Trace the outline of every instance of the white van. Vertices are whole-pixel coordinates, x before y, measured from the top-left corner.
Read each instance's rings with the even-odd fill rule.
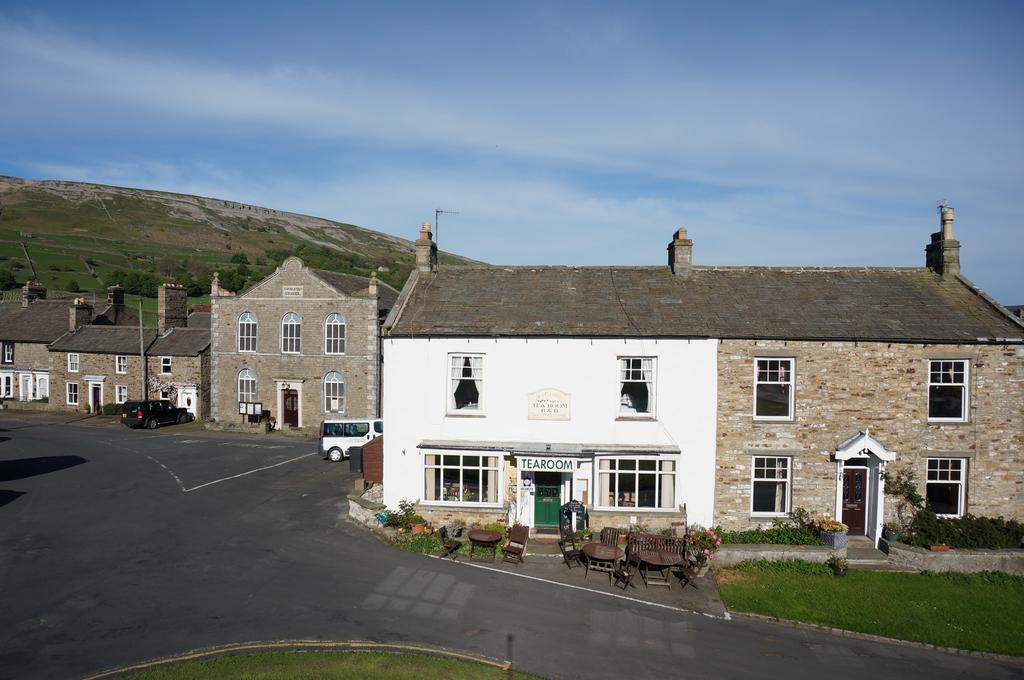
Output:
[[[383,421],[379,419],[341,419],[337,420],[326,420],[321,422],[319,433],[319,454],[335,462],[349,457],[348,448],[354,446],[360,446],[383,434]]]

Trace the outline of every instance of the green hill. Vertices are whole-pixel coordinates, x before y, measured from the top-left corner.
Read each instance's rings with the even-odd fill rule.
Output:
[[[373,272],[390,285],[400,289],[414,266],[413,242],[349,224],[214,198],[75,182],[30,180],[0,176],[0,283],[10,271],[18,285],[34,277],[50,289],[100,292],[113,283],[122,283],[128,291],[147,295],[162,281],[175,281],[188,285],[196,296],[208,292],[210,274],[219,271],[222,285],[237,291],[265,276],[288,255],[298,255],[310,266],[365,276]],[[471,262],[455,255],[442,254],[440,261],[455,264]]]

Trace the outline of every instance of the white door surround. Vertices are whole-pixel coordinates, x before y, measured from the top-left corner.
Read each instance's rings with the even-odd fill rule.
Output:
[[[87,384],[87,391],[89,408],[90,412],[97,412],[101,411],[104,403],[104,386],[102,381],[94,381],[90,380]],[[99,399],[98,403],[94,403],[94,387],[99,387]]]
[[[283,428],[283,406],[282,397],[284,389],[291,389],[296,390],[297,394],[298,412],[298,428],[304,427],[302,389],[303,379],[274,379],[276,399],[276,413],[273,415],[276,420],[278,429]]]
[[[876,548],[881,534],[884,515],[884,476],[886,464],[895,459],[896,453],[887,449],[865,430],[838,445],[834,455],[836,466],[835,516],[838,521],[843,521],[842,493],[843,471],[847,461],[851,461],[850,468],[868,469],[867,480],[865,518],[865,528],[867,536],[871,538]]]
[[[198,403],[197,388],[194,386],[187,386],[185,387],[179,387],[177,391],[177,406],[188,410],[192,414],[193,418],[198,418]]]

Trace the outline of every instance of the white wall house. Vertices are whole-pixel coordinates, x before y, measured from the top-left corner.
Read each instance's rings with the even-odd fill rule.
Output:
[[[508,508],[511,518],[529,526],[551,525],[552,518],[544,507],[578,499],[604,518],[604,524],[667,525],[685,504],[688,521],[709,525],[713,511],[717,341],[711,340],[620,338],[442,338],[387,338],[384,343],[384,418],[388,425],[384,458],[385,504],[394,508],[401,499],[417,500],[428,509]],[[647,404],[622,404],[637,391],[647,394]],[[477,399],[461,403],[467,381],[473,384]],[[551,486],[557,486],[557,496],[546,495]]]
[[[388,425],[384,445],[384,501],[392,509],[402,499],[418,501],[419,512],[434,522],[508,520],[541,529],[558,529],[560,506],[575,499],[588,507],[592,526],[665,528],[685,521],[710,525],[713,518],[717,398],[716,339],[675,334],[671,324],[660,324],[643,306],[661,304],[650,296],[652,280],[673,285],[673,268],[457,267],[438,269],[429,225],[424,225],[417,243],[417,266],[387,322],[383,344],[383,416]]]

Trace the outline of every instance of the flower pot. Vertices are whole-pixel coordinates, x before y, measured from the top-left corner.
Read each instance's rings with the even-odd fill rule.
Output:
[[[935,544],[933,545],[929,545],[928,548],[930,551],[939,552],[946,552],[950,551],[950,547],[945,544]]]
[[[426,529],[426,524],[413,524],[411,528],[411,533],[414,535],[419,535],[424,534]]]
[[[819,536],[826,546],[834,549],[845,548],[847,544],[847,532],[833,532],[821,531]]]

